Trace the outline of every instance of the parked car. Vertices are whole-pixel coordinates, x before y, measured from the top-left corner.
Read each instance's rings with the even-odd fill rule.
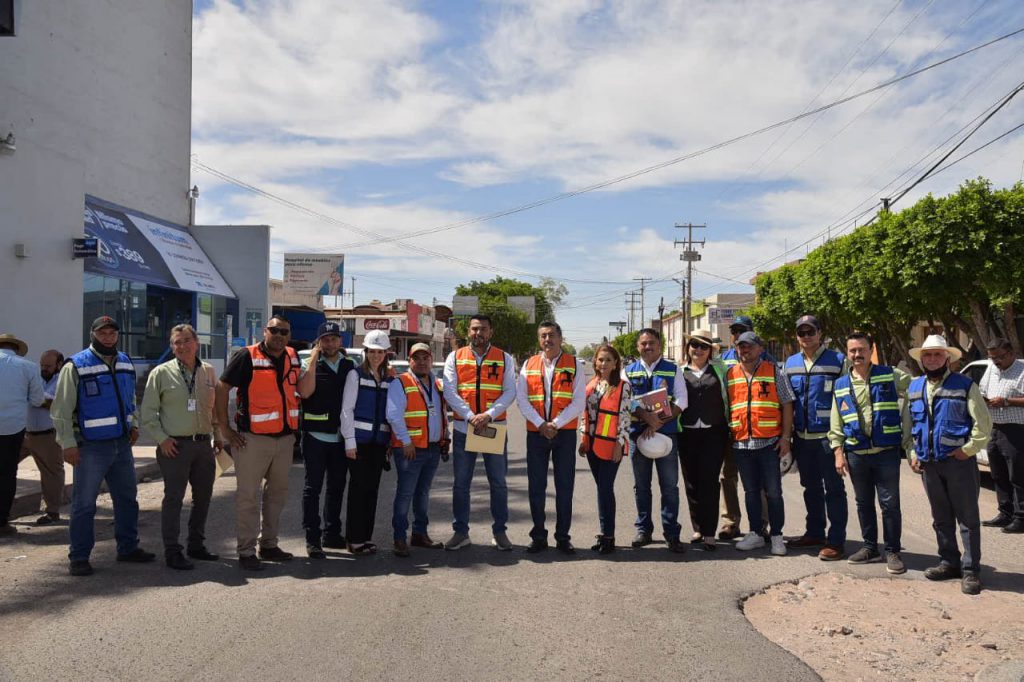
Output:
[[[985,359],[970,362],[959,371],[969,377],[975,384],[979,384],[985,372],[992,363],[991,360]],[[985,470],[989,470],[990,467],[986,449],[982,449],[977,455],[977,460],[980,467]]]

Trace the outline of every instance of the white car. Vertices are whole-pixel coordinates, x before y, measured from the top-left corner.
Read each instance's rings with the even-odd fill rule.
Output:
[[[975,384],[979,384],[985,372],[992,364],[991,360],[985,359],[970,362],[959,371],[969,377]],[[987,454],[987,450],[983,449],[977,453],[977,460],[981,468],[985,469],[989,469],[989,460]]]

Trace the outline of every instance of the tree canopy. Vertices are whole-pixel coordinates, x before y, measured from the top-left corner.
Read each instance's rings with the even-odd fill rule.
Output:
[[[479,296],[479,311],[492,317],[494,332],[493,343],[519,359],[532,354],[538,350],[537,329],[540,322],[555,319],[554,307],[569,293],[565,286],[547,278],[542,279],[538,287],[522,281],[498,276],[488,282],[473,281],[456,287],[455,294],[459,296]],[[533,296],[535,300],[535,323],[530,323],[526,314],[509,306],[507,300],[508,296]],[[468,318],[461,318],[454,326],[459,338],[467,339]]]

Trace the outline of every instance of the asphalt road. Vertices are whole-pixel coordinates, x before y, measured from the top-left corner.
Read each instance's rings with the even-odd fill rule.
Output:
[[[383,678],[429,680],[594,679],[818,679],[810,668],[757,633],[745,620],[739,604],[743,596],[771,584],[833,569],[867,577],[885,575],[882,565],[852,567],[843,562],[826,564],[807,553],[774,558],[765,552],[742,553],[727,545],[710,554],[690,548],[682,555],[671,555],[660,542],[637,551],[626,547],[633,534],[632,471],[624,465],[617,480],[619,550],[607,559],[587,550],[597,527],[595,488],[585,461],[578,459],[573,532],[578,554],[568,558],[552,550],[535,556],[524,552],[530,528],[521,419],[514,415],[510,449],[510,536],[517,547],[510,553],[491,548],[486,480],[479,466],[473,490],[472,547],[455,553],[414,549],[412,558],[397,558],[389,551],[394,472],[384,474],[374,538],[383,550],[374,557],[354,557],[338,551],[319,563],[305,559],[300,519],[302,464],[293,466],[290,501],[283,515],[282,547],[300,556],[256,574],[240,571],[234,559],[234,481],[230,474],[217,482],[207,544],[225,558],[182,574],[160,564],[115,564],[109,498],[101,497],[94,577],[74,579],[67,574],[66,527],[39,529],[24,525],[18,539],[0,545],[0,679],[264,679]],[[901,579],[922,580],[921,570],[934,563],[934,537],[920,480],[903,466],[904,557],[911,571]],[[985,589],[1024,590],[1022,539],[985,528],[983,542]],[[142,545],[159,553],[160,481],[140,485]],[[443,540],[450,532],[451,464],[440,469],[431,499],[432,535]],[[786,477],[787,535],[802,532],[803,508],[798,481]],[[860,538],[850,485],[850,538]],[[983,515],[995,509],[992,491],[982,490]],[[553,485],[549,485],[549,530],[553,530]]]

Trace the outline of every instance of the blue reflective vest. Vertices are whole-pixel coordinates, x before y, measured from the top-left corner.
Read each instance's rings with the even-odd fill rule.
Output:
[[[674,383],[678,366],[662,357],[654,367],[652,374],[649,378],[640,359],[626,367],[625,372],[631,384],[634,399],[643,394],[665,387],[670,401],[674,406]],[[646,422],[633,417],[631,421],[631,438],[636,439],[646,428]],[[668,435],[679,433],[679,419],[672,419],[660,428],[659,432]]]
[[[842,374],[844,358],[840,353],[826,348],[807,370],[802,352],[789,357],[786,362],[784,371],[788,378],[796,396],[794,407],[794,427],[796,432],[825,433],[829,430],[834,383],[837,378]]]
[[[386,418],[386,407],[388,388],[394,377],[384,376],[379,384],[362,366],[356,368],[359,380],[356,403],[354,409],[354,419],[355,435],[357,443],[370,443],[387,444],[390,439],[390,427]]]
[[[957,373],[949,373],[934,393],[930,411],[927,402],[927,377],[921,376],[913,380],[908,391],[915,453],[919,461],[941,461],[949,457],[951,453],[969,442],[974,421],[969,412],[967,399],[972,383],[970,377]]]
[[[871,432],[870,439],[863,430],[850,373],[844,374],[835,381],[834,396],[842,420],[845,439],[844,450],[855,452],[875,448],[890,448],[899,447],[902,442],[902,427],[895,376],[892,367],[872,364],[869,375],[869,393],[872,409]]]
[[[134,365],[128,355],[118,352],[113,371],[92,349],[85,349],[68,359],[74,366],[78,375],[77,420],[82,438],[87,441],[99,441],[120,438],[128,435],[134,410],[136,378]]]

